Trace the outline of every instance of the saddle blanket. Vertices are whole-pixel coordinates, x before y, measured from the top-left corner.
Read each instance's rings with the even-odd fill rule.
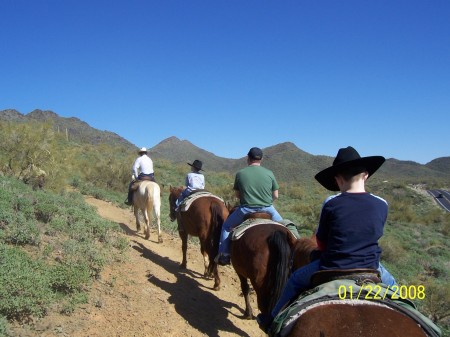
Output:
[[[200,192],[195,192],[186,197],[183,201],[180,206],[180,211],[184,212],[188,210],[192,203],[197,199],[203,197],[213,197],[221,201],[221,203],[225,201],[221,198],[209,192],[205,191],[198,191]]]
[[[427,317],[418,311],[413,302],[408,299],[403,299],[398,297],[398,293],[388,286],[382,283],[375,284],[371,283],[361,284],[352,280],[335,280],[320,285],[299,295],[297,299],[277,315],[274,320],[268,333],[271,337],[285,337],[290,333],[298,318],[308,310],[320,305],[332,303],[346,305],[360,305],[365,304],[382,306],[399,311],[415,320],[427,332],[429,336],[437,337],[441,336],[441,330]],[[376,290],[372,290],[375,286],[380,287],[379,292],[381,299],[375,299],[374,297]],[[346,293],[344,296],[342,288],[345,289]]]
[[[242,237],[246,230],[257,225],[266,224],[274,224],[286,227],[290,230],[291,234],[295,236],[294,237],[298,238],[298,236],[291,230],[290,226],[293,225],[292,221],[285,219],[284,219],[279,222],[267,219],[251,218],[244,221],[244,222],[233,229],[231,238],[233,241],[238,239]],[[295,224],[294,226],[295,230],[296,230]]]

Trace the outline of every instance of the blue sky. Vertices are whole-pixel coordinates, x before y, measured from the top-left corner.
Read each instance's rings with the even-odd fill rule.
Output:
[[[338,148],[353,145],[362,156],[375,155],[426,163],[438,157],[450,156],[448,137],[450,122],[450,0],[363,1],[309,0],[284,1],[244,0],[115,0],[0,0],[0,110],[14,108],[25,115],[35,109],[51,110],[64,117],[76,117],[98,129],[115,132],[137,146],[151,147],[172,135],[186,140],[221,157],[240,158],[253,146],[266,147],[289,141],[310,154],[335,156]]]

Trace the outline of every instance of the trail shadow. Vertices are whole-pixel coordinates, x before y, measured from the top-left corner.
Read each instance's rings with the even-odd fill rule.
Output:
[[[124,233],[128,236],[138,237],[142,239],[145,239],[145,235],[141,232],[138,232],[130,227],[130,226],[124,223],[119,223],[120,228],[124,231]],[[158,235],[157,231],[154,231],[150,230],[150,240],[147,240],[147,241],[155,243],[159,243],[158,239]],[[152,238],[157,238],[153,240]]]
[[[120,228],[125,232],[125,234],[129,235],[130,236],[134,236],[136,235],[136,231],[130,228],[127,224],[123,223],[119,223]]]
[[[134,241],[136,245],[132,247],[140,252],[146,258],[157,264],[163,268],[168,272],[176,276],[177,280],[173,283],[162,280],[149,272],[148,276],[148,281],[166,292],[170,294],[169,303],[173,304],[177,313],[189,323],[194,328],[209,337],[219,337],[219,331],[224,331],[245,337],[251,337],[247,333],[234,325],[227,317],[232,307],[240,309],[233,303],[222,300],[208,291],[202,289],[206,288],[192,277],[198,277],[198,273],[194,273],[187,270],[181,271],[179,268],[179,264],[166,257],[161,256],[148,249],[138,242]]]

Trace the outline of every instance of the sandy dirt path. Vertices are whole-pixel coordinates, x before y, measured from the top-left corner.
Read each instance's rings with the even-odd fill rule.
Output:
[[[188,251],[188,270],[182,271],[178,268],[181,257],[181,242],[179,238],[164,234],[162,243],[157,243],[156,228],[152,228],[150,240],[144,240],[142,233],[136,233],[135,229],[134,217],[130,210],[116,207],[109,203],[92,198],[87,198],[88,203],[95,206],[101,216],[119,224],[123,228],[130,243],[129,257],[125,262],[113,264],[102,272],[100,280],[94,283],[89,296],[89,303],[81,306],[69,316],[52,314],[30,325],[16,326],[13,331],[15,336],[89,336],[93,337],[116,336],[191,336],[229,336],[260,337],[265,336],[259,329],[255,320],[243,320],[244,301],[240,289],[239,281],[232,267],[220,267],[222,286],[220,291],[212,291],[213,279],[203,279],[203,260],[198,246],[190,243]],[[255,295],[252,299],[254,312],[258,313]]]

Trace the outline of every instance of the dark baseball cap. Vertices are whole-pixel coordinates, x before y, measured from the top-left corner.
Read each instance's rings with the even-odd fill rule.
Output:
[[[248,154],[247,154],[250,159],[259,160],[261,160],[263,156],[263,153],[261,149],[257,147],[254,147],[249,150]]]

